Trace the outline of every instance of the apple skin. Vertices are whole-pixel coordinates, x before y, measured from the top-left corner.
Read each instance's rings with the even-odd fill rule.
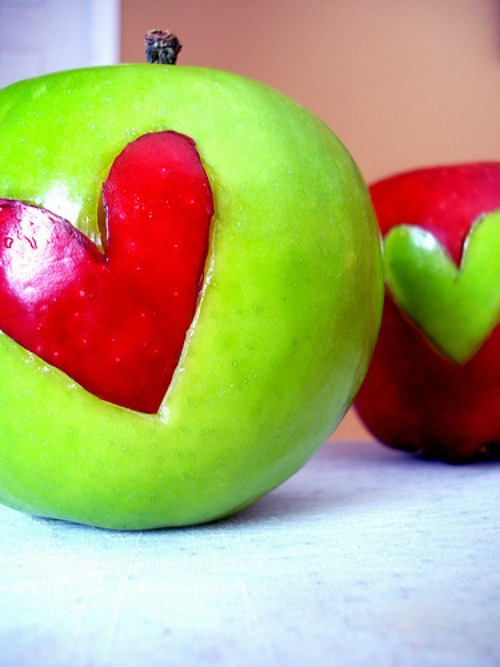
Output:
[[[200,68],[147,65],[125,65],[59,73],[15,84],[0,92],[0,195],[40,205],[69,220],[95,242],[99,242],[98,210],[101,187],[113,160],[129,142],[147,132],[173,130],[194,138],[212,187],[215,209],[204,283],[176,372],[158,414],[142,414],[100,400],[5,336],[0,334],[1,397],[0,402],[0,501],[27,513],[116,529],[140,529],[193,524],[221,518],[247,506],[294,474],[330,435],[351,404],[367,369],[379,328],[383,296],[380,238],[368,190],[357,168],[344,146],[320,120],[280,93],[258,83],[224,72]]]
[[[437,349],[397,305],[390,292],[386,291],[381,329],[369,370],[355,401],[356,410],[369,431],[381,442],[392,447],[412,452],[421,452],[428,457],[451,461],[468,461],[483,449],[493,455],[500,445],[500,326],[496,325],[474,356],[462,364],[453,362]],[[500,163],[484,162],[417,169],[386,178],[372,185],[370,190],[383,237],[395,226],[403,223],[422,227],[433,234],[458,266],[461,258],[463,245],[473,223],[484,214],[500,210]]]

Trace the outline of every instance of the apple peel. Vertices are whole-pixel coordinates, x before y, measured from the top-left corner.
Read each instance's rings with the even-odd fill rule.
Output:
[[[174,131],[145,134],[127,145],[114,162],[102,190],[106,220],[104,252],[66,220],[44,209],[16,200],[0,199],[0,329],[20,344],[47,362],[63,371],[83,387],[103,399],[134,410],[149,413],[158,412],[179,359],[187,330],[191,324],[204,271],[213,206],[211,189],[193,140]]]
[[[453,362],[462,365],[468,362],[476,353],[500,321],[500,210],[484,215],[473,224],[466,238],[459,268],[431,232],[413,225],[399,225],[392,228],[385,238],[384,247],[384,258],[386,282],[397,304],[436,347]]]

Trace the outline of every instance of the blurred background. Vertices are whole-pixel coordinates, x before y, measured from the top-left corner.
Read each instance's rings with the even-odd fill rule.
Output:
[[[51,0],[0,0],[0,84],[54,69],[97,64],[144,61],[143,35],[152,27],[174,31],[183,45],[178,64],[215,67],[258,79],[281,90],[322,118],[345,143],[369,183],[397,171],[425,165],[500,158],[500,2],[496,0],[261,0]],[[366,439],[370,437],[351,410],[334,435],[334,439]]]

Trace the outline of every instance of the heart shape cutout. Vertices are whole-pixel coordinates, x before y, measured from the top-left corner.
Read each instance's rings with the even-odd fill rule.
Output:
[[[474,356],[500,320],[500,211],[494,211],[481,217],[472,225],[464,244],[459,268],[433,235],[424,229],[411,225],[399,225],[392,228],[384,239],[384,258],[386,282],[397,304],[436,347],[451,360],[458,364],[464,364]]]
[[[126,146],[114,162],[103,186],[103,199],[106,221],[103,243],[104,251],[64,219],[44,209],[16,200],[0,199],[0,329],[24,347],[67,374],[79,384],[101,398],[137,411],[156,413],[168,388],[195,311],[206,259],[213,203],[210,185],[193,140],[174,131],[145,134]]]

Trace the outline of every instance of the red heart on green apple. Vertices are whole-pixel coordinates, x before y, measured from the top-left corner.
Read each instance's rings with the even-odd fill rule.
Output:
[[[459,268],[432,233],[420,227],[412,225],[401,225],[393,227],[385,238],[384,247],[385,276],[387,284],[397,304],[446,357],[459,364],[466,363],[478,350],[500,320],[500,211],[483,215],[472,227],[465,240]]]
[[[174,131],[145,134],[126,146],[113,164],[103,188],[103,199],[106,216],[104,252],[66,220],[45,210],[19,201],[0,199],[0,329],[26,348],[70,376],[82,386],[102,398],[138,411],[155,413],[161,404],[180,356],[186,333],[194,314],[207,251],[210,222],[213,210],[211,189],[193,140]]]

